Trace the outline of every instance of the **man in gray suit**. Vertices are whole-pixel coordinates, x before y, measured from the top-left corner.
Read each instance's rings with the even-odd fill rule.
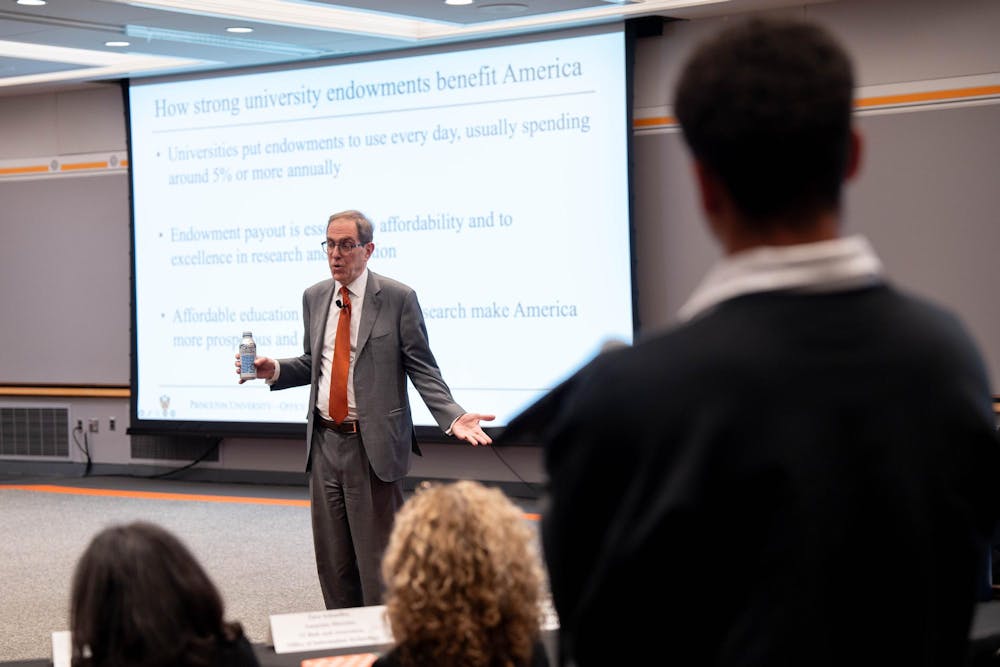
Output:
[[[374,248],[372,223],[359,211],[348,210],[330,216],[324,244],[333,277],[309,287],[303,294],[304,350],[302,356],[277,360],[265,357],[256,358],[257,375],[275,390],[311,384],[307,433],[307,470],[310,474],[311,513],[318,573],[327,609],[381,604],[383,589],[379,569],[395,513],[403,502],[402,480],[411,467],[411,452],[420,453],[415,437],[406,386],[408,376],[442,430],[473,445],[489,445],[492,439],[480,428],[480,420],[491,421],[495,416],[467,412],[454,401],[430,349],[423,317],[415,292],[407,286],[366,269]],[[346,416],[334,414],[330,404],[330,389],[340,310],[345,310],[350,321],[350,360],[348,370]]]

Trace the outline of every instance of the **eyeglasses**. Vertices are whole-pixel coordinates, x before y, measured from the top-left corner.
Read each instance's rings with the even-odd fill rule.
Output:
[[[322,242],[321,245],[328,254],[332,254],[335,248],[339,248],[343,254],[349,253],[358,247],[362,245],[350,239],[349,239],[338,242],[327,240]]]

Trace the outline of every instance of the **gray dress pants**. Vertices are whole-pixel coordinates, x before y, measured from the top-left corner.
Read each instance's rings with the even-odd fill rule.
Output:
[[[375,605],[382,604],[384,586],[380,571],[381,559],[387,544],[395,513],[403,503],[402,479],[387,483],[377,477],[371,467],[362,444],[362,434],[343,434],[317,425],[314,429],[311,451],[310,493],[312,526],[317,569],[325,604],[328,609]]]

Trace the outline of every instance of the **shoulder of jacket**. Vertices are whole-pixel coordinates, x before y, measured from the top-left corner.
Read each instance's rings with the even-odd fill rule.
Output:
[[[334,278],[329,278],[320,281],[306,288],[305,293],[312,293],[325,290],[332,289],[334,282]]]
[[[405,284],[397,280],[381,275],[369,270],[369,288],[378,291],[386,290],[403,293],[411,293],[415,291],[412,288]]]

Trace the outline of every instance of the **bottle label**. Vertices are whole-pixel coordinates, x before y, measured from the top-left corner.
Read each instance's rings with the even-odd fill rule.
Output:
[[[256,378],[256,369],[254,365],[254,361],[256,356],[256,348],[255,344],[241,344],[239,348],[240,354],[240,372],[241,378]]]

